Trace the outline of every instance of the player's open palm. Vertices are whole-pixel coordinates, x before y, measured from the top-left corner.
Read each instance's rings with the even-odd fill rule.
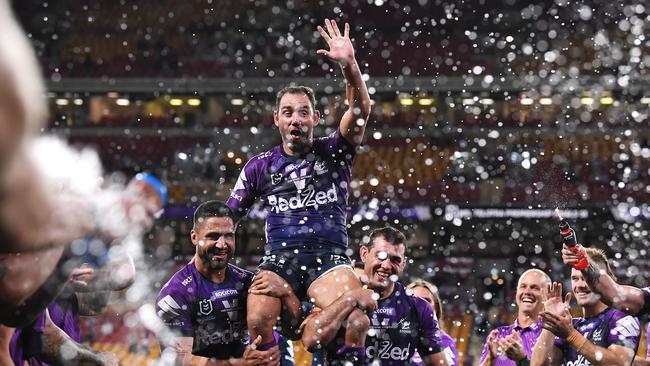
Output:
[[[568,309],[571,297],[571,293],[567,293],[565,298],[563,301],[562,294],[562,287],[561,283],[554,282],[550,285],[548,285],[548,297],[544,304],[544,311],[555,315],[562,316]]]
[[[349,24],[345,23],[343,35],[341,33],[339,28],[334,20],[325,19],[325,25],[327,30],[320,26],[316,27],[318,31],[329,46],[329,50],[321,49],[317,50],[317,54],[323,55],[345,66],[355,61],[355,59],[353,46],[349,37]]]

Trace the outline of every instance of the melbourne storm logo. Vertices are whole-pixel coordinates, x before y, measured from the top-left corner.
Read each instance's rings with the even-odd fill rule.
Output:
[[[280,183],[282,180],[282,174],[280,173],[276,173],[271,175],[271,181],[272,185],[276,185]]]

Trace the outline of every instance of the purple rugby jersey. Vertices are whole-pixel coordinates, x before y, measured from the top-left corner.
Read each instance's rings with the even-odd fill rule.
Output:
[[[450,366],[459,366],[458,362],[459,362],[457,347],[455,342],[453,338],[445,332],[440,330],[441,347],[447,361]],[[410,366],[424,366],[425,364],[418,352],[415,352],[409,363]]]
[[[43,351],[44,341],[43,337],[45,326],[45,311],[43,311],[34,322],[23,328],[16,328],[10,341],[9,350],[11,358],[15,365],[24,365],[24,362],[28,361],[30,365],[35,356],[39,354]]]
[[[522,345],[525,353],[530,360],[536,342],[542,331],[541,319],[527,327],[523,328],[518,324],[518,319],[513,324],[497,328],[498,334],[498,338],[504,338],[517,330],[522,340]],[[498,366],[516,366],[516,362],[510,359],[506,355],[502,355],[497,358],[495,365]],[[487,357],[488,349],[487,341],[484,346],[481,358],[479,364]]]
[[[219,359],[237,358],[241,357],[248,342],[248,334],[246,326],[246,306],[247,292],[253,277],[252,273],[230,264],[227,268],[226,277],[223,283],[217,284],[203,277],[195,267],[194,262],[190,262],[176,273],[172,277],[162,288],[158,297],[156,305],[157,314],[171,329],[179,332],[180,336],[193,338],[192,353],[197,356],[212,357]]]
[[[63,292],[47,307],[52,323],[61,329],[73,340],[77,342],[81,342],[79,312],[79,305],[76,294],[71,286],[66,286]],[[14,361],[17,365],[23,365],[22,361],[27,361],[30,366],[46,366],[50,364],[40,361],[35,357],[34,350],[30,351],[35,346],[27,344],[35,342],[29,339],[37,332],[41,338],[44,330],[46,316],[44,310],[39,316],[36,322],[36,326],[30,326],[26,328],[17,328],[12,337],[10,343],[10,352]],[[26,354],[22,353],[27,350]]]
[[[346,140],[337,128],[331,135],[314,139],[311,151],[306,157],[298,159],[285,154],[281,145],[250,159],[243,168],[226,204],[243,216],[259,197],[267,214],[266,227],[267,250],[274,251],[287,248],[306,247],[312,248],[325,247],[347,248],[346,212],[352,164],[355,156],[355,147]]]
[[[436,317],[431,307],[425,300],[413,295],[400,283],[396,281],[394,291],[388,298],[378,301],[378,308],[370,315],[370,325],[365,345],[366,355],[366,364],[372,365],[379,361],[381,365],[408,365],[416,350],[422,356],[441,352],[444,346],[441,340],[441,334]]]
[[[608,308],[596,316],[588,318],[573,318],[573,327],[590,341],[596,345],[605,348],[611,345],[617,345],[632,349],[636,353],[639,343],[641,335],[641,327],[638,319],[613,308]],[[555,337],[555,345],[561,349],[563,354],[563,365],[572,366],[586,366],[593,365],[582,355],[581,355],[563,339]]]

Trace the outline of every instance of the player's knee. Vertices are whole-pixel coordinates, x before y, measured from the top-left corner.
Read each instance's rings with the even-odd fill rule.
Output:
[[[364,312],[359,309],[355,309],[355,310],[351,312],[348,316],[347,321],[347,333],[351,332],[353,334],[365,334],[369,328],[370,324],[369,318]]]
[[[276,324],[278,315],[273,312],[263,308],[258,307],[254,309],[249,308],[247,315],[247,321],[249,328],[258,331],[266,329],[272,329],[275,324]]]

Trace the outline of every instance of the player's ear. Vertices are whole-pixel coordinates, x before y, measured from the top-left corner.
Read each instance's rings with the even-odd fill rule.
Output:
[[[198,245],[198,237],[196,232],[193,228],[191,231],[191,235],[190,235],[193,245]]]
[[[367,246],[363,245],[361,245],[359,250],[360,258],[363,263],[366,263],[366,259],[369,252],[369,250]]]
[[[319,111],[318,110],[314,110],[314,116],[313,114],[314,120],[314,126],[318,125],[320,121],[321,116]]]
[[[279,127],[279,114],[278,110],[274,110],[273,114],[274,124],[277,127]]]

